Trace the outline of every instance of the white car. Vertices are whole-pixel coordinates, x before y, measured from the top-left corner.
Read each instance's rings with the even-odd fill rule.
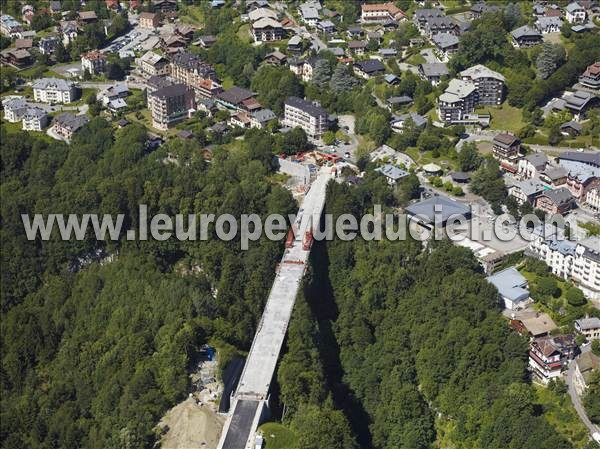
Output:
[[[600,432],[594,432],[592,435],[593,440],[598,443],[600,443]]]

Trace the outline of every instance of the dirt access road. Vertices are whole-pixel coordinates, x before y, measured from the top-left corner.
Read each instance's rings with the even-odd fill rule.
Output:
[[[159,427],[168,426],[168,430],[161,440],[161,449],[216,449],[223,426],[224,418],[213,411],[207,405],[199,406],[193,398],[188,398],[174,407],[160,420]]]

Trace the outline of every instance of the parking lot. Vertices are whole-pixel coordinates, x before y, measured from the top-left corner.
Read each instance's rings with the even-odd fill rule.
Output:
[[[131,30],[126,34],[117,38],[104,48],[102,50],[103,52],[118,53],[120,58],[131,56],[135,56],[133,52],[149,50],[158,42],[158,37],[154,35],[153,31],[144,28],[136,27]]]

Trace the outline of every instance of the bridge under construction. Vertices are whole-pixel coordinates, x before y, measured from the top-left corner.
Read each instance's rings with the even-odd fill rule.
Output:
[[[250,449],[255,447],[256,431],[259,425],[268,416],[268,403],[270,386],[285,336],[297,294],[306,269],[312,244],[312,223],[318,224],[325,204],[327,182],[332,179],[335,168],[323,167],[302,201],[296,220],[292,226],[296,229],[295,238],[288,235],[285,252],[280,263],[249,353],[236,390],[232,396],[231,405],[218,446],[219,449]]]

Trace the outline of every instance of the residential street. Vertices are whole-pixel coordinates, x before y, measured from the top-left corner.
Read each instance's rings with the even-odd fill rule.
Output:
[[[569,394],[572,402],[582,423],[587,427],[591,435],[596,432],[600,432],[600,429],[591,422],[587,416],[583,405],[581,399],[577,393],[574,383],[575,367],[575,361],[572,361],[569,365],[566,382],[568,387]],[[583,349],[584,353],[587,348],[588,352],[590,348],[589,346]]]

